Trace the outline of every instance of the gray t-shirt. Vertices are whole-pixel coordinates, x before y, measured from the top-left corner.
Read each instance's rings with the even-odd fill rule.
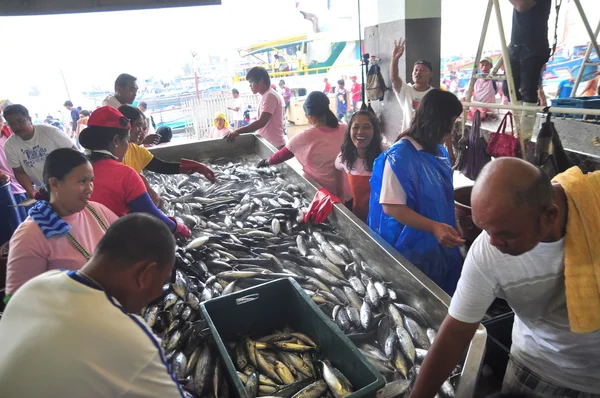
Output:
[[[449,315],[460,321],[470,323],[480,322],[493,300],[498,297],[506,300],[515,313],[511,352],[515,359],[548,381],[561,386],[589,393],[600,394],[600,332],[578,334],[570,331],[566,304],[564,266],[564,239],[548,243],[540,243],[532,250],[520,256],[512,256],[502,253],[489,243],[489,235],[483,231],[474,242],[466,259],[458,285],[449,309]]]

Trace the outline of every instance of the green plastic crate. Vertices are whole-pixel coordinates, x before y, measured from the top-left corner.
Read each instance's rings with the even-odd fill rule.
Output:
[[[244,335],[259,336],[269,334],[275,329],[280,329],[287,325],[296,331],[304,333],[311,337],[319,346],[322,354],[349,379],[356,391],[347,397],[351,398],[376,397],[376,392],[385,385],[385,379],[363,356],[353,344],[333,322],[316,306],[312,300],[301,288],[296,281],[290,278],[283,278],[225,296],[210,300],[201,305],[201,310],[208,323],[222,360],[226,368],[227,377],[231,384],[234,396],[241,398],[248,397],[235,369],[224,342],[238,341]]]

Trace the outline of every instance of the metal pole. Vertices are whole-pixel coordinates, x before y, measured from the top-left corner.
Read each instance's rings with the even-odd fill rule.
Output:
[[[68,88],[64,74],[62,68],[60,71],[62,77],[63,83],[65,87],[67,94],[68,99],[71,100],[70,94]]]
[[[600,21],[599,21],[593,37],[591,41],[586,50],[585,56],[582,62],[581,66],[574,84],[574,86],[570,96],[575,98],[576,92],[580,83],[585,72],[586,65],[588,62],[591,54],[592,48],[592,43],[597,37],[600,32]],[[586,18],[583,14],[581,18]]]
[[[363,65],[364,62],[362,54],[362,38],[361,17],[361,13],[360,0],[357,0],[358,12],[358,19],[359,41],[359,53],[361,60],[361,101],[364,105],[365,101],[365,75]],[[354,112],[359,111],[356,109],[354,109]]]
[[[574,0],[576,6],[578,10],[583,22],[587,32],[591,40],[591,45],[593,45],[597,55],[600,57],[600,48],[596,40],[596,35],[593,35],[593,33],[591,27],[579,0]]]
[[[471,100],[475,82],[475,76],[478,71],[478,66],[483,52],[483,48],[488,28],[492,10],[493,0],[489,0],[488,5],[485,16],[479,43],[476,55],[473,66],[473,69],[468,89],[465,98],[466,103],[471,101]],[[463,115],[461,125],[461,132],[464,137],[465,125],[468,114],[468,108],[464,108]]]
[[[498,0],[493,0],[495,12],[496,15],[502,49],[502,54],[508,87],[511,105],[517,105],[517,93],[514,82],[508,49],[504,32],[503,23]],[[526,155],[525,150],[524,140],[520,132],[520,120],[519,116],[514,118],[515,129],[521,145],[521,152],[524,159]]]

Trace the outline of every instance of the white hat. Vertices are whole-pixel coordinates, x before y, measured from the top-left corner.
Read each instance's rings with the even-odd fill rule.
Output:
[[[492,59],[489,57],[485,57],[481,59],[480,62],[480,63],[486,61],[492,65],[493,65]]]

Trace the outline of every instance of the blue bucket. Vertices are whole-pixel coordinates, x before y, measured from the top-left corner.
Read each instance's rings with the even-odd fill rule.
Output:
[[[0,186],[0,220],[2,220],[0,223],[0,245],[9,240],[16,229],[20,224],[23,221],[20,216],[16,204],[11,188],[10,182]]]

